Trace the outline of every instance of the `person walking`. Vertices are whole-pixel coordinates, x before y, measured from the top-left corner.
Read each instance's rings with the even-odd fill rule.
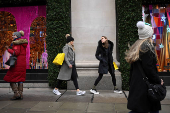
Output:
[[[78,76],[75,63],[75,53],[74,42],[74,38],[72,37],[68,34],[66,34],[67,43],[66,44],[63,48],[63,53],[65,53],[64,61],[62,65],[57,79],[58,79],[57,84],[53,91],[53,93],[57,95],[61,95],[61,93],[59,91],[60,86],[63,80],[64,81],[72,80],[77,91],[76,90],[76,95],[83,95],[87,92],[86,91],[82,91],[79,89],[78,82],[77,80]]]
[[[26,75],[26,50],[28,42],[26,39],[21,39],[21,36],[24,36],[24,31],[20,31],[18,32],[14,32],[12,36],[13,38],[12,44],[11,45],[12,49],[10,49],[7,45],[6,47],[7,51],[11,54],[17,57],[17,59],[15,63],[15,66],[14,67],[10,67],[7,73],[4,77],[3,79],[7,82],[9,82],[12,89],[14,93],[14,96],[10,99],[13,100],[23,99],[23,82],[25,81]],[[17,85],[16,83],[18,83],[18,87]]]
[[[111,73],[112,80],[114,87],[114,92],[117,93],[121,93],[123,92],[119,90],[116,86],[115,70],[113,64],[113,58],[112,53],[114,45],[112,41],[108,40],[106,36],[102,36],[101,38],[102,39],[98,41],[98,45],[95,56],[96,56],[96,58],[100,61],[99,66],[99,67],[98,71],[99,75],[97,79],[96,78],[93,88],[89,91],[94,94],[99,94],[99,92],[97,92],[96,87],[98,83],[99,83],[103,76],[103,74],[107,74],[109,70],[110,75]]]
[[[159,84],[163,85],[163,80],[159,78],[156,65],[157,61],[156,53],[155,52],[155,48],[153,44],[152,38],[153,34],[153,29],[149,25],[145,25],[145,23],[141,21],[140,20],[137,24],[138,30],[139,39],[134,43],[126,53],[126,57],[125,58],[127,62],[131,64],[130,75],[130,79],[129,84],[130,82],[130,87],[129,91],[127,108],[133,111],[129,112],[130,113],[149,113],[147,112],[154,113],[159,113],[159,110],[161,110],[161,106],[160,101],[153,101],[148,98],[147,93],[148,88],[144,80],[143,81],[143,76],[138,65],[141,65],[142,69],[143,67],[144,72],[150,83],[155,84]]]

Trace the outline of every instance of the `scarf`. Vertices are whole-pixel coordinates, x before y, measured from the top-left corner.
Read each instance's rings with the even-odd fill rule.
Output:
[[[68,45],[72,47],[73,51],[75,51],[74,45],[71,45],[69,41]]]
[[[15,38],[13,41],[17,40],[18,39],[22,37],[17,37],[19,38]],[[13,44],[14,43],[11,43],[10,48],[12,48]]]

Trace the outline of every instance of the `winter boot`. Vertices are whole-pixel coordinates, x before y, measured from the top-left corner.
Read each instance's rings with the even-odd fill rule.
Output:
[[[20,97],[20,93],[19,95],[18,89],[16,83],[10,83],[10,85],[14,93],[14,96],[10,99],[13,100],[18,100]]]
[[[23,98],[23,83],[21,82],[19,83],[18,84],[18,89],[20,96],[21,101]]]

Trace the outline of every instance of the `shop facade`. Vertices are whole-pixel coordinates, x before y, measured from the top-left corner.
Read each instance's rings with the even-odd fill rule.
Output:
[[[84,85],[88,80],[89,84],[95,82],[90,80],[93,80],[97,75],[98,62],[95,57],[95,52],[98,40],[104,35],[114,42],[114,49],[113,54],[114,60],[121,69],[116,72],[119,88],[128,89],[129,67],[124,58],[124,53],[128,47],[129,43],[131,45],[134,41],[138,39],[135,23],[140,20],[145,22],[153,27],[154,31],[154,35],[153,39],[156,44],[157,58],[158,62],[157,67],[162,78],[166,77],[167,85],[168,85],[170,65],[169,66],[170,60],[169,61],[170,53],[169,39],[170,7],[168,2],[163,0],[162,2],[154,0],[152,2],[143,0],[136,1],[130,0],[121,0],[123,1],[115,0],[64,0],[60,1],[46,0],[46,4],[39,4],[43,2],[37,0],[37,4],[31,3],[28,1],[29,5],[24,5],[12,6],[0,7],[0,28],[0,37],[2,37],[0,43],[0,68],[1,74],[5,75],[5,73],[9,67],[4,64],[9,55],[4,48],[4,44],[10,45],[11,41],[12,32],[23,30],[25,34],[24,38],[28,40],[29,42],[27,49],[27,80],[33,81],[40,80],[47,83],[50,81],[50,86],[55,86],[55,84],[59,68],[52,63],[57,53],[62,52],[62,48],[65,44],[65,34],[70,33],[75,39],[75,46],[77,55],[76,60],[77,67],[80,78],[83,82],[79,85],[84,88],[85,86],[89,89],[90,85],[87,87]],[[110,82],[105,82],[110,80],[110,75],[106,75],[102,85],[112,88],[108,84],[113,84]],[[71,85],[68,81],[68,86],[72,89]],[[0,79],[2,83],[3,78],[1,75]],[[101,88],[105,89],[105,87],[100,86]]]

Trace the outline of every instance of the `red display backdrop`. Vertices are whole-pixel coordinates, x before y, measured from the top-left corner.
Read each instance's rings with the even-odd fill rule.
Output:
[[[30,60],[30,54],[30,28],[31,26],[35,26],[35,22],[37,22],[36,18],[37,19],[41,20],[42,19],[46,21],[45,19],[46,17],[46,7],[45,5],[41,6],[34,6],[16,7],[8,7],[0,8],[1,15],[3,11],[4,12],[9,12],[5,14],[8,14],[13,15],[8,17],[13,17],[12,19],[10,18],[6,18],[0,17],[1,25],[4,24],[1,22],[7,22],[8,20],[10,25],[4,26],[4,28],[0,28],[0,33],[3,34],[4,34],[3,37],[7,40],[4,46],[6,45],[10,45],[10,44],[12,41],[12,32],[17,31],[23,30],[25,33],[24,37],[21,37],[27,39],[29,43],[28,42],[27,51],[26,59],[27,69],[29,69],[33,67],[29,65],[31,64]],[[39,34],[39,40],[41,39],[45,40],[46,30],[46,28],[42,29],[38,29],[40,30],[35,29],[31,29],[32,30],[37,32],[38,30]],[[40,59],[40,55],[43,52],[42,49],[41,49],[39,54],[36,56],[39,60]],[[46,54],[46,50],[44,47],[44,54]],[[43,26],[44,23],[38,23],[42,26]],[[2,56],[1,54],[1,58],[0,60],[2,60]],[[4,33],[8,34],[10,35],[4,35],[6,34]],[[42,43],[42,42],[44,43],[45,41],[40,42]],[[1,50],[3,50],[2,54],[4,51],[4,49]],[[5,20],[3,21],[3,19],[7,19]],[[5,30],[3,29],[6,29],[6,31]],[[45,47],[47,46],[42,46]],[[36,52],[35,54],[37,54]],[[37,24],[36,25],[37,27]]]

